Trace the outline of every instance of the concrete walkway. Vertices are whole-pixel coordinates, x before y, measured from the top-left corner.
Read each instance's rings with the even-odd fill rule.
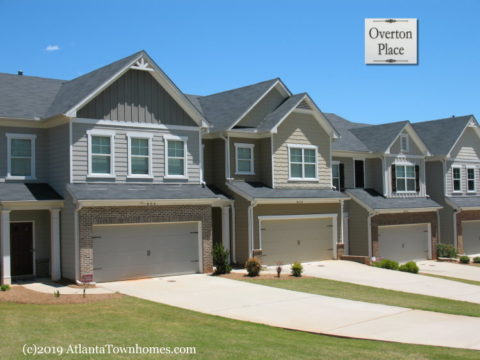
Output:
[[[433,261],[431,259],[426,261],[421,261],[416,264],[420,267],[420,272],[436,275],[453,277],[463,279],[476,281],[480,281],[480,267],[468,265],[454,263]]]
[[[397,271],[383,269],[365,265],[349,261],[338,261],[333,260],[329,261],[314,262],[303,264],[305,275],[375,287],[393,290],[439,297],[462,301],[466,301],[480,304],[480,286],[472,285],[464,283]],[[269,271],[274,272],[273,266]],[[287,266],[286,272],[289,271]]]
[[[57,291],[64,295],[79,294],[83,294],[83,288],[77,287],[73,287],[59,284],[48,279],[38,279],[35,281],[17,281],[16,284],[21,285],[26,288],[30,290],[39,292],[52,294]],[[93,288],[86,288],[86,294],[109,294],[114,292],[102,287],[97,287]]]
[[[152,301],[219,316],[269,325],[279,327],[319,333],[369,339],[480,350],[480,318],[450,315],[354,301],[292,291],[206,275],[198,274],[161,278],[105,283],[99,285],[110,290]]]

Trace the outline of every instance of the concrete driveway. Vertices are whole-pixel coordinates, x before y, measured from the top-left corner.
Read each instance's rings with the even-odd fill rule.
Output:
[[[439,297],[462,301],[466,301],[480,304],[480,286],[472,285],[464,283],[397,271],[383,269],[348,261],[330,260],[332,261],[326,261],[307,263],[303,264],[304,268],[304,274],[310,276],[353,283],[363,285],[393,290]],[[269,268],[269,271],[274,271],[274,268]]]
[[[104,283],[99,285],[109,290],[144,299],[218,316],[304,331],[360,338],[430,345],[455,347],[480,350],[480,318],[450,315],[347,300],[292,291],[205,275],[199,274],[171,277]]]
[[[427,260],[425,261],[421,261],[416,264],[420,267],[420,272],[437,275],[452,277],[469,280],[480,281],[480,267],[454,263],[433,261],[431,260]]]

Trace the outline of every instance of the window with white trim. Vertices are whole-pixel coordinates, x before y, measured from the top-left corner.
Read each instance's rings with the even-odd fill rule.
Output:
[[[14,179],[35,179],[35,149],[36,135],[32,134],[6,134],[8,142],[7,147],[8,158],[7,173],[7,178]]]
[[[245,144],[235,143],[236,172],[236,174],[250,175],[254,175],[254,144]]]
[[[317,180],[317,147],[313,146],[290,145],[288,146],[289,152],[289,180]]]
[[[452,176],[453,188],[453,192],[460,192],[462,191],[461,186],[461,167],[452,167]]]
[[[169,136],[165,136],[165,151],[166,157],[165,164],[166,162],[165,176],[166,178],[179,179],[183,179],[187,178],[187,139],[184,137]]]
[[[477,192],[476,191],[476,169],[473,167],[468,167],[467,170],[467,191],[471,193]]]
[[[151,154],[152,136],[149,134],[138,134],[127,134],[128,138],[129,154],[129,177],[152,177],[151,160]]]
[[[416,192],[416,181],[415,166],[409,165],[398,165],[398,163],[395,167],[396,177],[396,192]]]
[[[338,161],[334,161],[333,163],[332,161],[332,184],[335,189],[335,190],[340,191],[340,164]]]
[[[109,177],[114,176],[114,137],[115,133],[110,131],[101,131],[93,130],[88,132],[89,154],[89,172],[88,176],[95,177]]]
[[[400,138],[401,151],[404,152],[408,152],[409,150],[409,139],[408,134],[402,134]]]

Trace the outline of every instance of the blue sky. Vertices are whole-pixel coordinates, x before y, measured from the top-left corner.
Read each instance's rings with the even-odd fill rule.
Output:
[[[480,78],[480,30],[477,17],[480,12],[480,2],[473,0],[441,1],[375,1],[371,0],[309,1],[300,0],[184,1],[125,1],[119,0],[47,1],[0,0],[0,72],[14,73],[22,68],[26,75],[70,79],[144,48],[185,93],[208,94],[280,76],[293,93],[307,91],[323,111],[337,113],[353,121],[375,123],[404,120],[419,121],[472,113],[480,116],[480,106],[478,85]],[[419,18],[419,66],[368,66],[364,64],[364,17]],[[60,49],[47,51],[48,46]]]

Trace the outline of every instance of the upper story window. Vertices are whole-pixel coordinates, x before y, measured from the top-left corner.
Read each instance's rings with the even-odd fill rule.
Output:
[[[127,133],[128,140],[129,154],[129,171],[128,173],[129,177],[152,177],[151,160],[151,145],[153,136],[149,134],[135,133]]]
[[[408,152],[409,150],[409,138],[407,134],[402,134],[400,138],[401,152]]]
[[[187,179],[187,138],[175,136],[165,135],[165,144],[166,152],[165,150],[166,157],[165,162],[166,166],[165,173],[165,178],[178,179]]]
[[[245,144],[235,143],[236,165],[236,174],[250,175],[254,175],[254,144]]]
[[[467,191],[471,193],[477,192],[476,191],[476,170],[474,167],[471,167],[467,168]]]
[[[396,192],[417,192],[416,178],[417,179],[415,166],[409,165],[395,165],[395,174],[396,188]]]
[[[8,160],[7,178],[12,179],[35,179],[35,149],[36,135],[32,134],[10,134],[6,134],[8,142],[7,148]]]
[[[332,186],[333,186],[335,190],[339,191],[341,189],[340,180],[340,163],[337,161],[336,161],[332,163]]]
[[[289,155],[289,180],[317,180],[317,146],[297,145],[288,145]]]
[[[453,188],[453,192],[460,192],[462,191],[461,186],[461,167],[452,167],[452,176]]]
[[[103,130],[92,130],[87,132],[89,145],[89,172],[88,176],[93,177],[114,177],[114,132]]]

